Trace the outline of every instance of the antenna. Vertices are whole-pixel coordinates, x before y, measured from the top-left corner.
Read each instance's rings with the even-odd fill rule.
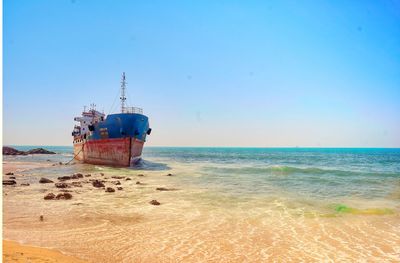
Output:
[[[124,71],[122,75],[121,88],[121,98],[120,96],[121,104],[121,112],[124,113],[125,111],[125,106],[126,96],[125,98],[126,82],[125,73]]]

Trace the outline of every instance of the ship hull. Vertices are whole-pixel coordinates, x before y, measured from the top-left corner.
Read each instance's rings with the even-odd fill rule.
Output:
[[[136,163],[141,157],[144,142],[134,138],[125,137],[127,138],[102,139],[96,140],[79,142],[74,144],[74,151],[75,159],[84,163],[100,165],[119,166],[123,167],[130,166]]]

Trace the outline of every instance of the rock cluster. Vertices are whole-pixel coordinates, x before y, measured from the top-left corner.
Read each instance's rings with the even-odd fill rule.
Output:
[[[55,152],[53,152],[46,150],[42,148],[38,148],[32,149],[28,151],[22,151],[16,150],[16,149],[11,147],[3,146],[3,155],[20,155],[37,154],[55,154]]]
[[[16,183],[16,181],[14,180],[3,180],[3,185],[15,185]]]

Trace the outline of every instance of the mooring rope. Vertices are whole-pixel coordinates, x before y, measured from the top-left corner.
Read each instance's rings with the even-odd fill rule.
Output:
[[[71,162],[71,161],[75,159],[75,157],[79,155],[79,154],[83,149],[83,144],[82,147],[79,151],[71,160],[64,164],[67,165]]]

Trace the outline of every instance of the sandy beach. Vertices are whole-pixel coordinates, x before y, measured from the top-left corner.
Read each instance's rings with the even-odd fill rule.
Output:
[[[359,196],[324,199],[305,199],[294,191],[286,192],[270,183],[258,182],[256,174],[249,178],[243,175],[245,171],[253,173],[254,168],[245,168],[233,164],[212,168],[209,162],[203,164],[151,158],[150,168],[142,170],[78,164],[62,165],[55,161],[13,160],[9,158],[3,162],[3,180],[16,180],[16,185],[3,185],[3,238],[7,240],[4,244],[3,261],[15,260],[37,262],[118,262],[286,262],[297,260],[308,262],[335,261],[356,261],[395,262],[400,259],[400,236],[398,192],[389,189],[386,199],[375,198],[363,199]],[[268,182],[281,182],[302,173],[321,173],[317,177],[325,176],[326,171],[316,169],[306,170],[272,166],[265,171],[272,174]],[[221,183],[206,174],[223,176],[227,170],[230,177],[223,177]],[[42,177],[53,182],[40,183]],[[237,170],[242,171],[233,177],[232,173]],[[310,186],[303,174],[306,188]],[[151,200],[156,200],[160,205],[154,205]],[[328,195],[330,189],[326,189],[323,194]],[[61,161],[69,159],[60,155]],[[358,193],[363,189],[358,185]],[[10,172],[14,175],[4,175]]]
[[[55,250],[48,249],[36,247],[21,245],[16,242],[12,241],[3,240],[3,262],[19,262],[23,263],[27,262],[44,263],[83,263],[86,262],[70,256],[65,255]]]

